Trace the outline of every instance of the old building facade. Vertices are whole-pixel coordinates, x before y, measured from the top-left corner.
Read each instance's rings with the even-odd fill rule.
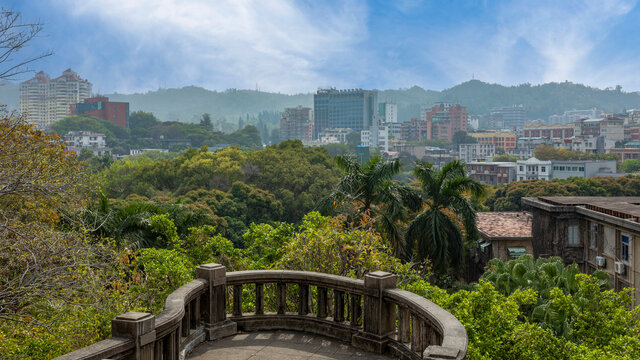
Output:
[[[581,271],[588,273],[601,270],[609,274],[612,288],[619,290],[629,287],[640,288],[640,277],[636,275],[640,266],[640,204],[640,197],[538,197],[536,198],[522,198],[523,203],[530,206],[533,217],[532,225],[532,244],[535,257],[559,256],[568,264],[575,263],[579,264]],[[636,302],[640,299],[636,291]]]

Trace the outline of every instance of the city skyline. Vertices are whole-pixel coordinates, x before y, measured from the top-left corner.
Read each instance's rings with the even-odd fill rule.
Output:
[[[441,90],[474,78],[487,82],[507,85],[570,81],[603,88],[621,85],[625,91],[640,91],[640,64],[632,60],[640,53],[640,39],[633,36],[640,26],[636,21],[640,12],[637,1],[571,2],[453,2],[442,4],[419,1],[399,1],[390,5],[374,1],[315,3],[290,1],[256,2],[236,2],[164,1],[160,7],[151,2],[48,0],[37,3],[10,0],[6,9],[22,12],[24,22],[41,21],[44,31],[21,55],[29,56],[47,49],[54,49],[54,55],[33,65],[33,70],[57,73],[70,67],[95,84],[95,91],[103,93],[129,93],[193,85],[215,90],[236,88],[288,93],[310,93],[321,87],[391,89],[417,85],[427,89]],[[32,74],[25,74],[19,81],[27,80]]]

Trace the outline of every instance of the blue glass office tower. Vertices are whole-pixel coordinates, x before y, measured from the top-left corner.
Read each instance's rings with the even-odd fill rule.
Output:
[[[326,129],[345,128],[350,128],[358,132],[369,129],[374,123],[378,108],[377,99],[377,91],[373,90],[352,89],[348,90],[337,90],[332,88],[330,89],[319,89],[314,96],[314,125],[313,138],[318,139],[318,133]]]

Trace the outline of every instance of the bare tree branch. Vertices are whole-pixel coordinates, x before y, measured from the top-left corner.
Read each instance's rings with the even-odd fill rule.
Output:
[[[23,23],[19,12],[14,12],[3,9],[0,12],[0,79],[8,80],[13,79],[19,74],[34,71],[28,67],[32,63],[47,57],[53,54],[52,50],[47,50],[31,58],[23,59],[17,57],[18,52],[26,46],[31,41],[39,35],[42,30],[42,24],[38,22],[32,23]]]

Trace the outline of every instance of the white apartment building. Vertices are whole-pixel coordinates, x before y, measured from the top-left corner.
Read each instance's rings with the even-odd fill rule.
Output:
[[[106,154],[111,154],[111,149],[106,146],[106,135],[104,134],[85,131],[73,131],[64,135],[64,140],[67,144],[69,150],[79,154],[82,149],[87,149],[93,152],[95,155],[100,156]]]
[[[389,152],[389,128],[386,126],[374,126],[369,130],[361,130],[361,145],[366,146],[377,149],[384,152]]]
[[[521,160],[517,161],[517,173],[516,171],[517,180],[524,180],[539,179],[544,180],[559,179],[573,177],[585,177],[608,176],[615,177],[625,175],[617,173],[616,160],[554,160],[542,161],[533,157],[527,160]]]
[[[550,180],[552,171],[552,163],[550,160],[544,161],[533,157],[526,160],[518,160],[516,164],[517,164],[516,175],[518,181],[523,180]]]
[[[35,77],[20,84],[20,111],[27,116],[27,120],[32,123],[39,129],[48,129],[53,123],[70,115],[70,105],[78,103],[91,96],[92,84],[85,79],[80,78],[74,70],[68,69],[63,72],[61,76],[54,79],[42,71],[38,72]]]
[[[495,145],[487,143],[481,144],[477,143],[475,144],[459,144],[459,160],[468,163],[483,160],[490,156],[495,156]]]
[[[398,108],[396,103],[389,102],[379,103],[379,116],[383,118],[383,122],[390,123],[398,123]]]
[[[326,129],[318,133],[318,142],[321,146],[323,144],[336,143],[347,143],[347,136],[354,131],[349,128],[336,128],[334,129]]]

